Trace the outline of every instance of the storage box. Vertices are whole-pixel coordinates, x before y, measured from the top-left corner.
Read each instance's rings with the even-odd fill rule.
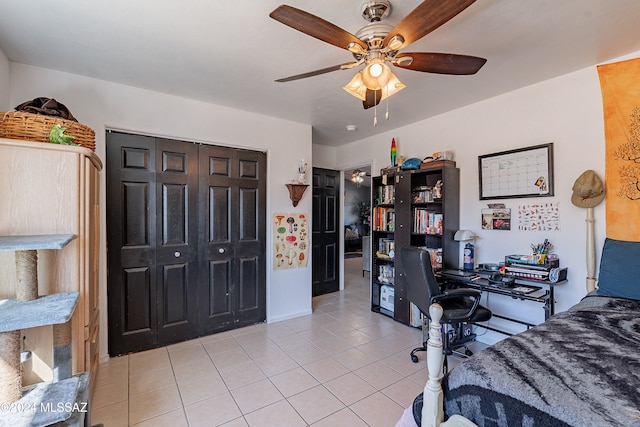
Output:
[[[425,162],[421,163],[420,168],[421,170],[424,169],[440,168],[445,167],[456,167],[456,162],[451,160],[435,160],[437,161]]]
[[[463,322],[461,328],[461,332],[462,336],[458,337],[456,336],[457,330],[450,325],[442,325],[441,332],[441,338],[444,342],[445,338],[445,334],[448,334],[449,342],[451,343],[457,340],[461,340],[471,336],[473,333],[473,324],[467,322]]]
[[[394,288],[390,286],[384,285],[381,286],[380,303],[380,307],[384,309],[388,310],[392,312],[394,311]]]
[[[548,271],[553,268],[559,268],[559,258],[550,259],[545,256],[544,261],[541,265],[537,259],[531,260],[536,255],[506,255],[505,258],[505,265],[508,266],[514,265],[515,266],[519,265],[528,267],[535,266],[538,268]]]
[[[397,173],[401,172],[401,168],[398,164],[398,166],[394,166],[380,169],[380,175],[393,176]]]

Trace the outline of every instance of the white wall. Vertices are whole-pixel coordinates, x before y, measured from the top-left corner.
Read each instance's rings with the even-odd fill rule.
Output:
[[[389,164],[390,139],[394,136],[398,144],[398,155],[422,158],[436,151],[453,150],[461,176],[461,205],[460,228],[474,230],[480,237],[476,244],[476,263],[504,261],[504,255],[528,253],[530,244],[540,242],[547,238],[551,241],[563,267],[568,267],[568,283],[556,288],[556,311],[562,311],[579,301],[586,291],[585,223],[586,211],[571,204],[570,198],[574,181],[584,170],[593,169],[604,179],[604,161],[605,147],[602,102],[597,71],[595,66],[512,92],[392,131],[338,148],[336,159],[365,160],[362,156],[374,156],[374,162],[383,167]],[[479,201],[478,176],[478,155],[541,144],[554,142],[555,197],[496,200],[492,202],[504,202],[512,214],[512,229],[508,231],[481,230],[481,209],[486,207],[487,201]],[[560,215],[560,232],[518,232],[517,205],[536,202],[558,202]],[[494,295],[489,303],[495,310],[538,323],[544,319],[539,304],[507,299]],[[603,203],[595,209],[595,234],[598,260],[605,235],[605,211]],[[485,338],[489,343],[497,338],[490,333]],[[341,168],[339,161],[334,167]]]
[[[13,63],[11,69],[11,106],[41,96],[54,98],[66,105],[78,120],[96,131],[96,153],[105,162],[105,129],[116,129],[180,139],[266,151],[268,155],[267,189],[267,319],[271,322],[311,313],[311,263],[305,268],[274,272],[271,267],[272,241],[270,223],[275,212],[305,212],[311,215],[312,201],[311,192],[307,192],[296,208],[292,207],[285,184],[289,180],[296,178],[299,159],[311,159],[312,154],[310,126],[196,101],[65,73]],[[107,355],[107,297],[105,207],[105,171],[100,174],[101,212],[100,304],[101,318],[100,354],[103,361]]]
[[[316,167],[330,169],[335,169],[336,159],[336,148],[315,144],[314,143],[312,147],[313,161],[313,166]]]
[[[11,110],[9,102],[10,74],[10,63],[4,52],[0,48],[0,111],[7,111]]]

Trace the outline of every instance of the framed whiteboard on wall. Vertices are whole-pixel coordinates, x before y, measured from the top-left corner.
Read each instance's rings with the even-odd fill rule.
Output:
[[[554,196],[553,181],[553,143],[533,146],[484,155],[478,157],[479,179],[479,200],[495,199]]]

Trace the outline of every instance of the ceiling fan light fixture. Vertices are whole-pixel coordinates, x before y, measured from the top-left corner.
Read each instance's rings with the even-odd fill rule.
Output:
[[[401,82],[399,80],[392,72],[391,76],[385,87],[382,88],[382,95],[381,100],[383,100],[405,88],[406,86]]]
[[[379,90],[386,86],[392,77],[395,77],[386,63],[381,59],[375,59],[368,62],[362,73],[362,79],[365,86],[371,90]]]
[[[353,96],[363,101],[366,99],[366,91],[367,89],[362,80],[362,71],[358,71],[349,83],[343,87],[344,90]]]
[[[355,169],[352,173],[351,181],[355,183],[356,187],[360,187],[360,185],[364,182],[365,178],[366,175],[367,177],[367,172],[359,169]]]
[[[378,63],[373,63],[368,69],[368,71],[371,76],[378,79],[383,72],[383,68],[382,65]]]
[[[385,99],[405,88],[406,86],[391,72],[386,64],[381,64],[387,67],[388,73],[387,79],[385,84],[380,86],[376,89],[368,88],[364,81],[365,72],[363,69],[357,73],[348,84],[343,87],[344,90],[353,96],[365,102],[367,89],[373,90],[377,90],[381,89],[381,94],[380,101]]]

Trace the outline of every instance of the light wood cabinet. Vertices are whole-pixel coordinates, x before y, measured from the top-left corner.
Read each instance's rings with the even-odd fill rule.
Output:
[[[0,235],[11,236],[45,234],[74,234],[78,237],[61,251],[38,251],[38,295],[78,291],[80,295],[77,308],[72,318],[73,372],[89,371],[95,377],[98,361],[99,312],[98,299],[99,227],[99,197],[98,174],[102,167],[102,162],[93,151],[82,147],[65,146],[8,139],[0,139]],[[32,351],[34,355],[24,368],[25,384],[50,380],[52,375],[51,332],[43,327],[23,330],[23,348]],[[14,298],[15,294],[15,261],[12,252],[0,253],[0,299]]]

